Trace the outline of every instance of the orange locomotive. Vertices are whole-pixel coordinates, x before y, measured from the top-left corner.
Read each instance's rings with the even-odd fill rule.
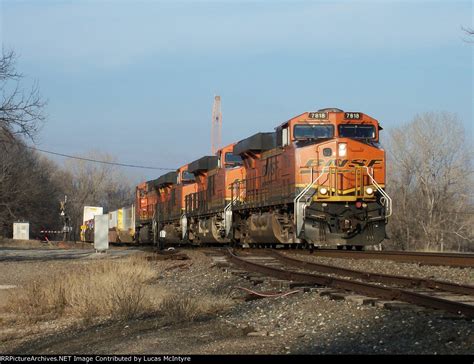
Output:
[[[150,231],[140,235],[142,242],[145,234],[150,238],[150,232],[155,241],[159,231],[165,232],[167,242],[215,243],[260,244],[298,244],[320,246],[330,245],[349,248],[377,244],[385,238],[385,223],[391,212],[391,200],[384,190],[385,184],[385,153],[378,143],[381,128],[378,121],[360,112],[345,112],[339,109],[324,109],[314,112],[306,112],[283,123],[272,133],[259,133],[223,148],[213,156],[206,156],[159,178],[137,187],[137,204],[141,211],[151,211],[136,229]],[[143,207],[143,198],[148,198],[152,206]]]

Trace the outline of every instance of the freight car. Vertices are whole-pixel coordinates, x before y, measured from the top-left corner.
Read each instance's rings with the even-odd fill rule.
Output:
[[[125,207],[112,211],[108,213],[109,223],[109,233],[108,231],[109,242],[114,243],[133,243],[135,240],[135,205]],[[81,241],[88,242],[94,242],[94,217],[84,222],[81,228]],[[102,211],[97,215],[102,215]]]
[[[230,243],[243,245],[268,244],[331,246],[362,249],[366,245],[379,244],[385,237],[385,225],[391,213],[392,201],[385,191],[385,153],[379,143],[379,134],[382,129],[377,120],[361,112],[345,112],[335,107],[300,114],[276,127],[275,132],[259,133],[224,147],[211,156],[205,156],[151,181],[137,185],[136,192],[137,224],[136,235],[137,242],[156,241],[161,235],[167,243],[216,244]]]

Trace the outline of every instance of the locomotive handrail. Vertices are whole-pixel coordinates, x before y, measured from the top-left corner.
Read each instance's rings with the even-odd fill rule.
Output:
[[[228,210],[232,211],[231,209],[235,200],[230,199],[232,200],[225,206],[223,216],[223,222],[224,230],[227,236],[230,231],[227,220]],[[231,223],[230,225],[232,225]]]
[[[303,197],[314,185],[323,175],[327,169],[327,167],[326,167],[321,170],[321,171],[318,177],[315,179],[309,184],[295,197],[294,202],[294,223],[296,226],[296,232],[298,236],[300,232],[299,230],[298,232],[298,205]],[[302,211],[304,215],[304,207]]]
[[[387,194],[377,182],[374,178],[370,171],[369,167],[365,166],[368,175],[372,183],[376,188],[382,195],[386,200],[386,210],[387,212],[385,216],[387,218],[391,216],[392,214],[392,201],[391,197]]]
[[[224,228],[226,232],[226,235],[228,235],[229,231],[230,231],[226,217],[229,210],[232,211],[232,207],[236,201],[237,201],[242,198],[243,191],[244,190],[240,191],[239,195],[234,198],[231,197],[231,201],[225,206],[224,211],[224,216],[223,214],[224,220]],[[240,183],[243,181],[239,181],[232,183],[232,187],[234,183]]]
[[[309,184],[295,197],[294,201],[295,203],[300,202],[296,200],[298,200],[311,188],[314,186],[314,185],[328,168],[326,167],[322,169],[319,176]]]

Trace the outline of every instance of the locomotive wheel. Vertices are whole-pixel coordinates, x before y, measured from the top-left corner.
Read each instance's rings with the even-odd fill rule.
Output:
[[[337,248],[337,250],[343,250],[344,246],[340,245],[338,245]]]
[[[360,245],[359,245],[355,246],[355,247],[357,251],[361,251],[364,250],[364,246]]]
[[[352,251],[353,246],[351,245],[347,245],[345,246],[346,250],[350,251],[351,249]]]

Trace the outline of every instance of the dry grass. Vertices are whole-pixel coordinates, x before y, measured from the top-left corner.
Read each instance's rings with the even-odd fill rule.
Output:
[[[204,296],[191,297],[176,294],[172,294],[165,297],[159,306],[159,311],[166,321],[170,323],[195,321],[200,318],[213,315],[224,310],[232,305],[232,301],[226,297]]]
[[[38,248],[45,249],[52,248],[54,245],[51,243],[42,243],[41,241],[37,240],[16,240],[5,238],[0,238],[0,246],[3,247],[22,249]]]
[[[117,320],[126,320],[141,317],[158,317],[168,324],[194,321],[201,318],[210,317],[233,305],[232,300],[219,292],[205,293],[195,296],[189,296],[184,293],[171,292],[156,282],[159,271],[154,269],[153,263],[144,255],[118,259],[99,260],[69,265],[67,269],[61,268],[53,275],[45,275],[12,292],[6,307],[8,312],[14,316],[13,322],[24,322],[29,323],[66,318],[91,323],[98,319]]]
[[[52,278],[42,278],[30,283],[11,297],[7,306],[9,311],[28,321],[37,321],[68,316],[82,319],[87,321],[97,317],[107,317],[117,319],[127,319],[137,317],[152,310],[153,302],[147,291],[147,282],[155,278],[155,274],[149,262],[143,257],[137,256],[118,260],[100,260],[81,265],[71,265],[70,269],[61,271]]]

